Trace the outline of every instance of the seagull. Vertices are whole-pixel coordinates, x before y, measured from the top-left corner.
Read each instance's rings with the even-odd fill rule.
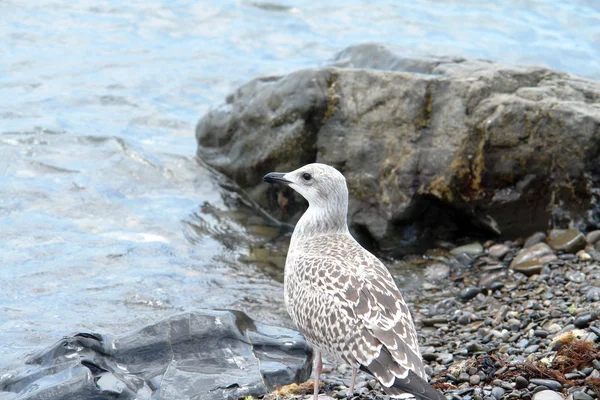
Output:
[[[284,297],[287,310],[298,329],[315,350],[314,400],[318,400],[319,382],[322,365],[322,355],[352,366],[352,377],[348,394],[353,394],[358,369],[373,375],[380,383],[387,394],[394,397],[413,396],[420,400],[445,400],[444,396],[428,383],[412,318],[408,308],[390,273],[381,261],[361,246],[350,234],[347,226],[348,192],[345,178],[338,170],[325,164],[313,163],[288,173],[272,172],[263,177],[266,183],[281,183],[289,186],[308,201],[309,206],[296,225],[292,235],[284,271]]]

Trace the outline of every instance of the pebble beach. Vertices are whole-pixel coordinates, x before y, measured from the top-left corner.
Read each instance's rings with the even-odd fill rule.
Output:
[[[422,354],[432,384],[443,392],[448,399],[479,400],[522,399],[527,400],[589,400],[597,398],[600,392],[600,326],[598,306],[600,298],[600,230],[585,234],[574,229],[535,233],[527,238],[503,242],[472,242],[460,246],[444,243],[420,256],[407,257],[406,262],[419,266],[430,279],[423,283],[422,290],[405,292],[404,296],[411,307],[420,337]],[[367,374],[358,375],[355,393],[348,393],[351,369],[347,366],[327,365],[322,376],[323,384],[319,399],[389,399],[377,381]],[[282,387],[264,399],[298,399],[312,393],[312,385]]]

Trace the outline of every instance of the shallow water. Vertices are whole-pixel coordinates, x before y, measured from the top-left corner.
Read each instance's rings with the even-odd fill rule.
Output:
[[[366,42],[382,42],[404,52],[486,58],[513,64],[542,65],[600,79],[600,5],[594,1],[508,1],[472,2],[424,0],[405,2],[336,1],[332,2],[170,1],[93,1],[0,1],[0,285],[0,370],[22,363],[24,356],[78,330],[121,333],[179,311],[200,308],[238,308],[265,322],[288,324],[282,305],[281,266],[285,252],[285,232],[265,225],[265,219],[221,178],[195,160],[194,123],[210,107],[219,104],[229,92],[248,79],[322,65],[345,46]],[[263,244],[277,238],[275,255],[262,250]]]

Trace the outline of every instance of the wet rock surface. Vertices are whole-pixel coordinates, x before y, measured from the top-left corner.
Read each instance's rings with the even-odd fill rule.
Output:
[[[32,357],[28,362],[29,366],[0,376],[0,399],[95,399],[159,399],[236,399],[240,397],[264,395],[278,386],[307,380],[311,370],[312,352],[302,337],[297,332],[256,322],[241,312],[203,310],[174,316],[131,333],[116,337],[93,333],[80,333],[63,339],[54,346]]]
[[[269,171],[288,171],[310,162],[322,162],[338,167],[347,178],[350,192],[350,226],[359,239],[392,256],[431,246],[438,239],[453,239],[467,232],[514,237],[545,229],[550,223],[566,225],[569,221],[582,230],[600,222],[598,191],[600,184],[600,137],[597,132],[600,121],[600,83],[551,70],[533,67],[509,67],[486,61],[449,58],[406,59],[377,44],[349,47],[340,53],[330,67],[299,71],[283,77],[270,77],[253,80],[230,95],[224,105],[207,113],[197,125],[198,155],[203,161],[232,178],[266,209],[281,220],[294,222],[306,205],[289,190],[263,185],[261,177]],[[573,246],[578,247],[581,242],[578,238]]]

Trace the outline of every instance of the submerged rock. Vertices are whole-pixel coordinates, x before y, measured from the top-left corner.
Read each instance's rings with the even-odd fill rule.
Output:
[[[277,386],[308,380],[311,372],[312,350],[297,332],[256,322],[242,312],[204,310],[176,315],[131,333],[115,337],[93,333],[79,333],[63,339],[51,348],[43,351],[28,361],[29,367],[0,376],[0,398],[14,394],[23,400],[46,399],[173,399],[237,399],[241,397],[263,395]]]
[[[224,105],[207,113],[197,125],[198,156],[205,162],[233,179],[266,209],[279,219],[295,222],[306,204],[288,190],[261,184],[265,172],[292,170],[301,165],[317,161],[335,166],[346,175],[350,193],[350,227],[359,239],[393,255],[429,246],[436,239],[451,239],[471,231],[491,235],[501,232],[508,237],[527,235],[545,228],[550,224],[565,226],[572,220],[579,230],[600,222],[597,194],[600,184],[600,149],[598,131],[600,120],[600,82],[538,67],[510,67],[487,61],[456,58],[407,59],[378,45],[361,45],[348,48],[339,54],[333,66],[298,71],[283,77],[260,78],[245,84],[228,97]]]

